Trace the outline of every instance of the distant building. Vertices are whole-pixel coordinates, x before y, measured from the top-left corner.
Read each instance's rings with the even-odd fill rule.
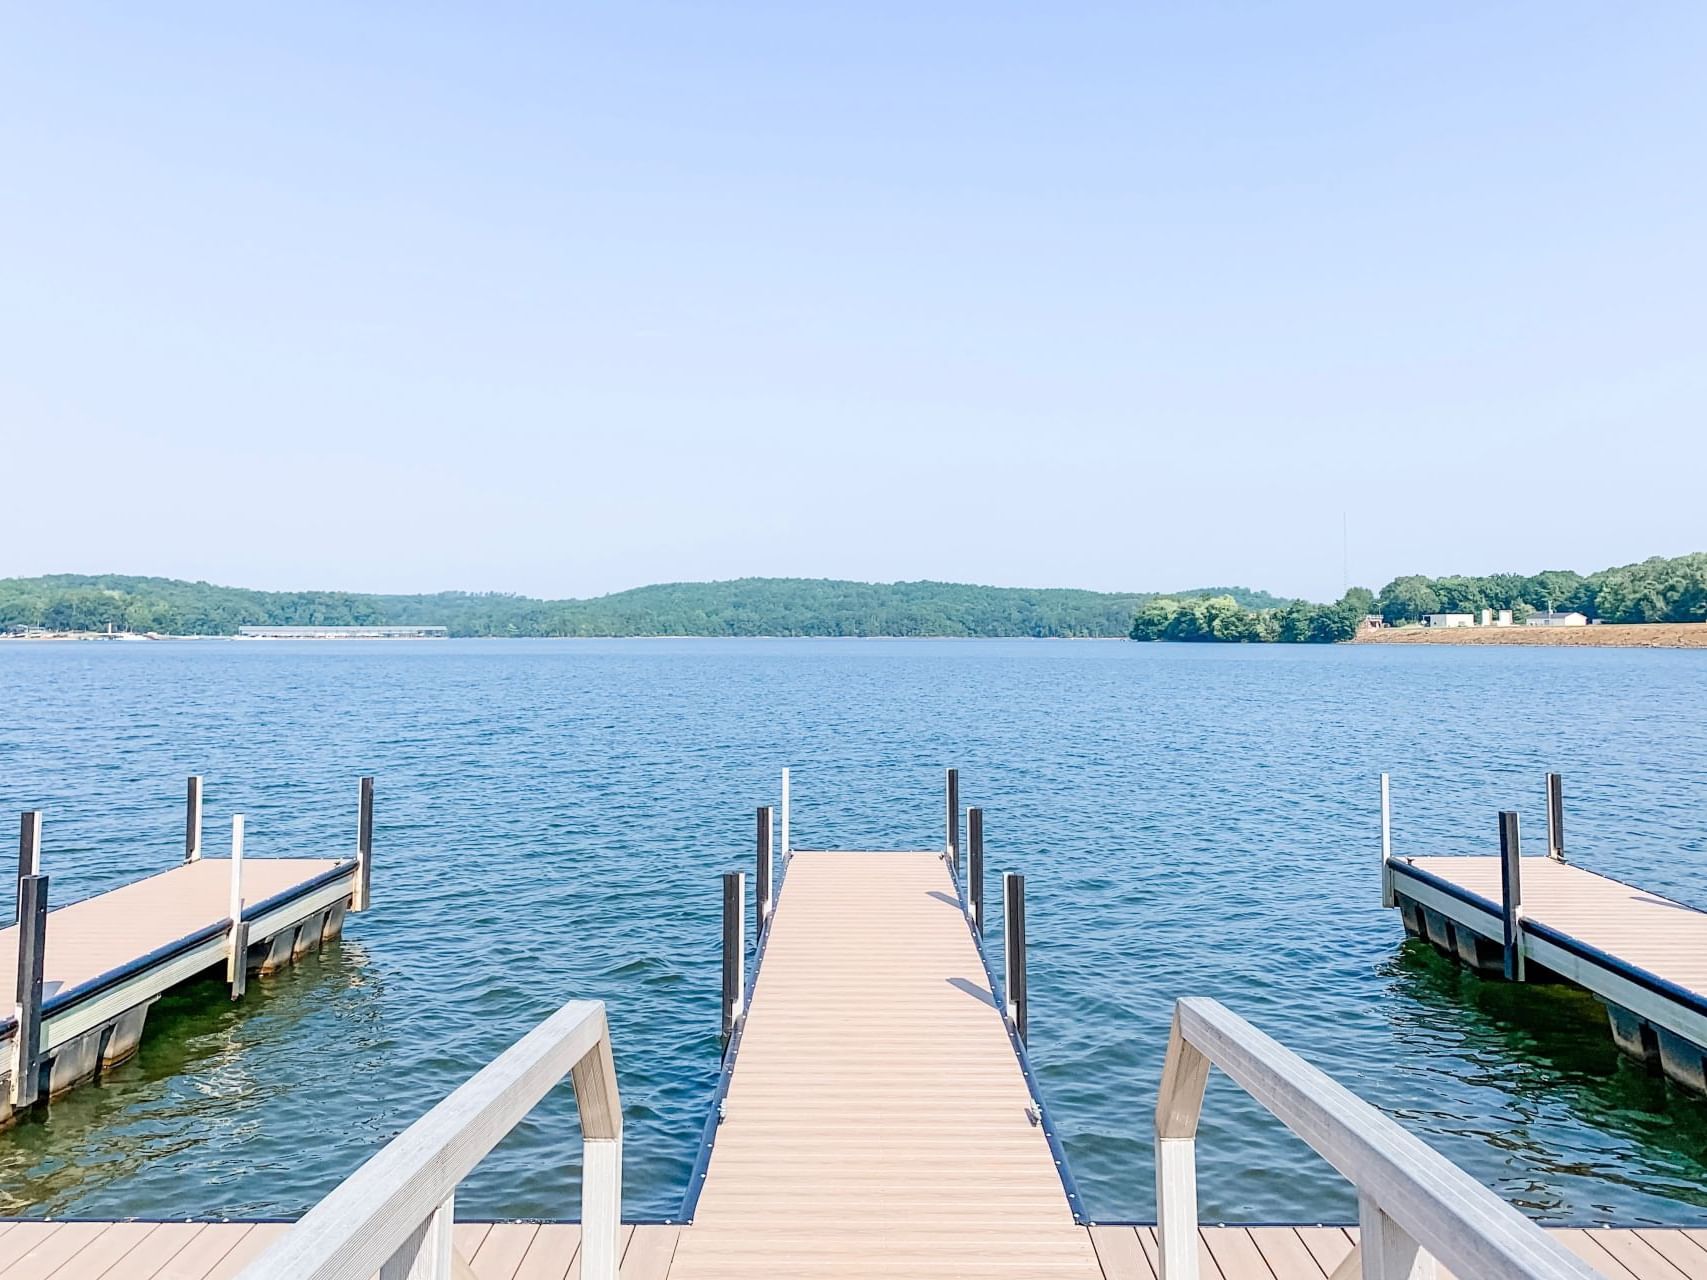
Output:
[[[1528,618],[1525,625],[1533,627],[1570,627],[1585,626],[1589,624],[1589,619],[1580,612],[1538,611]]]
[[[1467,613],[1439,613],[1426,615],[1424,619],[1425,625],[1434,628],[1468,628],[1476,625],[1474,616]]]
[[[1478,625],[1485,627],[1508,627],[1513,625],[1513,612],[1509,609],[1494,610],[1489,608],[1484,608],[1480,611]]]
[[[1368,630],[1383,629],[1387,627],[1387,623],[1383,615],[1377,613],[1365,615],[1362,621],[1363,629]]]
[[[410,626],[406,625],[354,626],[309,625],[305,626],[244,626],[239,628],[239,635],[251,638],[301,639],[394,638],[448,638],[448,628],[444,626]]]

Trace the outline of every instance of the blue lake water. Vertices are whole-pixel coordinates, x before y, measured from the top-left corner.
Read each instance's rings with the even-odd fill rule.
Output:
[[[718,1066],[718,872],[749,865],[753,806],[775,801],[780,767],[793,766],[797,847],[937,847],[942,766],[960,766],[964,802],[985,807],[989,870],[1027,873],[1032,1057],[1090,1214],[1105,1220],[1152,1217],[1149,1124],[1173,998],[1216,996],[1385,1110],[1531,1214],[1550,1222],[1707,1223],[1707,1104],[1648,1076],[1613,1050],[1599,1005],[1567,990],[1479,981],[1404,938],[1397,913],[1379,908],[1377,773],[1392,772],[1398,853],[1492,852],[1497,808],[1518,807],[1539,839],[1544,770],[1564,772],[1572,859],[1693,902],[1707,899],[1707,654],[1668,651],[1467,648],[1143,646],[1120,642],[794,640],[15,644],[0,645],[0,810],[46,809],[45,865],[59,904],[175,864],[181,856],[183,775],[206,774],[207,842],[217,848],[233,811],[246,813],[250,856],[343,854],[352,848],[357,775],[378,775],[374,908],[351,919],[343,943],[229,1002],[218,982],[192,986],[155,1008],[139,1058],[0,1137],[0,1214],[293,1216],[533,1023],[571,997],[608,1001],[626,1110],[626,1212],[644,1218],[676,1212],[696,1153]],[[1235,1088],[1212,1083],[1200,1145],[1201,1206],[1208,1221],[1348,1220],[1356,1215],[1347,1185]],[[481,1167],[458,1198],[463,1216],[575,1216],[579,1144],[565,1087]]]

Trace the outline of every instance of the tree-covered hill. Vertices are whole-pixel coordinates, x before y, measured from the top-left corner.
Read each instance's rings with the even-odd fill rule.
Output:
[[[385,595],[338,592],[267,592],[167,579],[113,575],[55,575],[0,580],[0,628],[44,627],[54,630],[100,631],[109,627],[143,633],[230,635],[243,625],[314,625],[437,624],[463,636],[885,636],[1116,637],[1128,635],[1136,609],[1156,593],[1105,593],[1079,590],[1006,588],[935,582],[869,583],[821,579],[744,579],[724,582],[660,584],[583,600],[544,600],[505,594],[451,592],[423,595]],[[1209,588],[1169,594],[1176,598],[1230,595],[1248,608],[1268,608],[1283,603],[1267,593],[1240,588]]]

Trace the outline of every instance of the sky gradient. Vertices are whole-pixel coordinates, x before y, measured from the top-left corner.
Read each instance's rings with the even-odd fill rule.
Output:
[[[1707,548],[1702,476],[1707,473],[1707,7],[1567,4],[1062,5],[36,5],[13,9],[0,42],[0,457],[0,573],[140,572],[250,586],[594,594],[654,581],[777,575],[1150,589],[1233,582],[1325,599],[1342,590],[1342,520],[1352,581],[1376,587],[1398,573],[1581,568]]]

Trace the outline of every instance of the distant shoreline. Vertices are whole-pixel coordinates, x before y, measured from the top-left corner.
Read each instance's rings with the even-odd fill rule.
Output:
[[[1361,632],[1352,643],[1367,644],[1500,645],[1574,647],[1707,648],[1707,622],[1697,623],[1601,624],[1577,627],[1483,627],[1429,628],[1425,627],[1381,628]]]

